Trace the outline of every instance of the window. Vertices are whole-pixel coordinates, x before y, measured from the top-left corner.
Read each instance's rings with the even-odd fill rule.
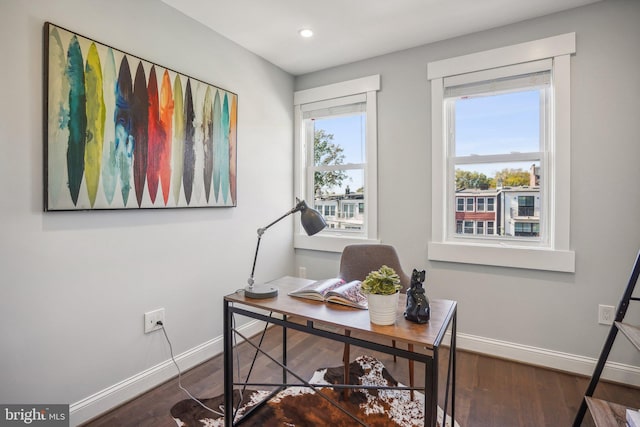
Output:
[[[347,203],[343,204],[343,217],[346,218],[351,219],[356,218],[358,210],[357,207],[359,205],[352,203]],[[359,222],[362,220],[358,221]]]
[[[457,200],[457,204],[456,211],[460,212],[464,212],[465,208],[465,199],[461,197],[458,197]]]
[[[325,205],[324,207],[324,211],[323,215],[327,217],[335,217],[336,215],[336,206],[334,205]]]
[[[534,196],[518,196],[518,216],[530,216],[528,217],[534,216],[535,207],[534,204]]]
[[[494,233],[494,221],[487,221],[487,235],[493,235]]]
[[[429,244],[430,260],[461,262],[558,271],[575,271],[575,256],[569,246],[570,110],[570,55],[575,53],[575,33],[563,35],[429,63],[428,68],[432,102],[432,238]],[[466,221],[460,234],[455,212],[460,212],[456,191],[494,190],[497,195],[476,204],[477,212],[493,213],[494,221],[488,221],[475,236],[468,236]],[[513,219],[524,216],[534,220],[519,223]],[[516,192],[529,194],[512,199]],[[464,210],[469,211],[468,201]]]
[[[329,227],[312,238],[301,232],[297,221],[294,236],[294,247],[340,252],[345,245],[369,240],[377,241],[377,168],[376,117],[377,113],[376,94],[380,87],[380,77],[376,75],[345,82],[294,92],[295,120],[295,183],[296,195],[318,206],[331,203],[334,209],[332,218],[326,218]]]
[[[478,198],[477,201],[477,211],[480,212],[484,212],[485,210],[485,198]]]
[[[455,176],[455,188],[493,189],[498,192],[529,189],[531,183],[537,181],[533,171],[544,172],[542,159],[549,146],[548,138],[551,82],[550,61],[540,61],[522,66],[511,66],[498,72],[477,72],[445,79],[444,107],[446,111],[446,142],[451,161],[449,176]],[[523,216],[533,216],[533,196],[520,196],[518,206],[510,206],[508,211],[502,211],[501,223],[508,222],[510,217]],[[518,237],[533,237],[529,241],[541,241],[540,235],[523,234]],[[473,211],[473,198],[467,198],[467,211]],[[546,225],[546,212],[543,205],[541,222]],[[515,234],[501,233],[503,239],[513,238]],[[548,191],[543,179],[542,192]]]
[[[474,222],[472,221],[464,221],[464,234],[473,234],[474,232]]]
[[[484,233],[484,222],[482,221],[477,221],[476,226],[476,234],[481,235],[485,234]]]
[[[539,234],[539,224],[534,223],[515,222],[515,236],[535,236]]]
[[[466,211],[469,212],[473,212],[474,210],[474,198],[470,198],[472,197],[466,199]]]

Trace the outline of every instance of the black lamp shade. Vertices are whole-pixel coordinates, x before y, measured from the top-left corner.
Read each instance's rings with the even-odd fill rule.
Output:
[[[301,223],[307,235],[311,236],[316,234],[324,229],[327,225],[322,215],[316,210],[308,207],[304,201],[299,202],[301,214]]]

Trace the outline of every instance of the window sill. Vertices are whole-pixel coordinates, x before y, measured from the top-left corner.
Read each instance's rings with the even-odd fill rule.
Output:
[[[355,244],[380,243],[380,241],[376,239],[369,239],[362,237],[347,236],[327,235],[308,236],[303,234],[294,234],[294,249],[302,249],[341,253],[345,246]]]
[[[539,270],[575,273],[575,252],[568,250],[556,250],[545,248],[536,248],[516,246],[439,242],[428,242],[428,259],[432,261],[440,261],[495,266]]]

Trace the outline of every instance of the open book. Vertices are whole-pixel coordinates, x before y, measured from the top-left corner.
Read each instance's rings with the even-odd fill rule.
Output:
[[[357,280],[348,282],[338,278],[329,279],[316,281],[289,293],[290,296],[310,299],[314,300],[331,302],[345,305],[357,308],[364,309],[368,308],[366,295],[362,294],[360,287],[361,282]]]

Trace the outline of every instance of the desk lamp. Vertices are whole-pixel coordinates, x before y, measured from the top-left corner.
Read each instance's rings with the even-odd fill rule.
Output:
[[[313,209],[308,207],[305,201],[296,198],[296,206],[292,209],[271,223],[264,227],[257,230],[258,239],[252,268],[250,277],[247,282],[249,286],[245,287],[244,292],[245,297],[257,299],[262,299],[274,297],[278,295],[278,289],[272,286],[260,285],[254,285],[254,274],[260,243],[262,236],[266,230],[286,217],[297,212],[301,212],[301,223],[307,235],[311,236],[319,232],[327,226],[326,222],[320,213]]]

